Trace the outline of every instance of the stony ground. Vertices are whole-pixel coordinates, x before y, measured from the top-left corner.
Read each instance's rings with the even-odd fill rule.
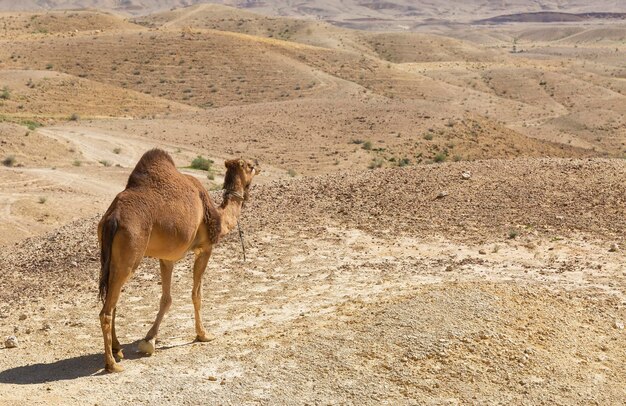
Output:
[[[157,311],[159,290],[157,262],[148,258],[124,290],[119,308],[119,335],[125,346],[124,374],[104,374],[96,295],[98,255],[95,233],[96,216],[80,220],[41,237],[24,240],[3,249],[0,272],[1,336],[16,335],[19,347],[0,350],[0,392],[5,403],[100,404],[148,403],[195,404],[201,399],[210,404],[466,404],[619,404],[625,396],[623,360],[625,356],[626,279],[623,231],[624,160],[516,160],[450,164],[351,173],[290,181],[279,181],[255,187],[243,221],[248,258],[245,263],[235,234],[223,240],[208,267],[204,286],[205,322],[218,339],[207,344],[193,343],[193,315],[190,297],[190,257],[180,262],[175,271],[174,304],[163,325],[156,355],[142,358],[136,351],[136,343],[148,329]]]

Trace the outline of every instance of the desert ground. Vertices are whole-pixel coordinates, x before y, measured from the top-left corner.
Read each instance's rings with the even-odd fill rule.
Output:
[[[586,20],[582,22],[482,24],[424,24],[409,32],[355,30],[317,20],[205,4],[135,16],[94,10],[0,12],[0,404],[360,404],[599,404],[623,404],[626,397],[626,237],[626,23],[619,19]],[[172,308],[162,324],[155,355],[143,356],[136,349],[157,314],[161,287],[157,260],[147,257],[124,288],[117,311],[117,332],[124,346],[123,373],[105,373],[97,294],[100,257],[95,226],[143,153],[156,146],[170,152],[179,170],[199,178],[219,205],[226,158],[257,158],[261,167],[242,215],[246,261],[236,231],[224,238],[213,252],[203,283],[205,325],[217,339],[207,343],[194,342],[191,254],[175,265]],[[191,167],[198,155],[214,161],[209,172]],[[9,335],[18,338],[16,349],[3,344]]]

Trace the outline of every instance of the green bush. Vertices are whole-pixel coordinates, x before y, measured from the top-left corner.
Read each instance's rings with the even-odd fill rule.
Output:
[[[434,162],[439,163],[446,161],[447,157],[447,153],[443,152],[439,152],[433,157]]]
[[[410,160],[407,158],[403,158],[398,161],[398,166],[400,167],[404,167],[409,165],[410,164]]]
[[[38,128],[43,126],[42,124],[36,121],[30,120],[26,120],[22,122],[24,123],[22,124],[26,125],[29,130],[32,131]]]
[[[211,160],[203,157],[199,155],[191,163],[191,168],[196,169],[207,171],[211,171],[211,166],[214,162]]]

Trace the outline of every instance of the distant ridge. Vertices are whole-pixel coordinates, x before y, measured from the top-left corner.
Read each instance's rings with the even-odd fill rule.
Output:
[[[547,12],[533,12],[531,13],[522,13],[503,15],[475,21],[474,24],[498,24],[514,22],[529,22],[540,23],[563,22],[577,22],[581,21],[602,19],[613,20],[626,20],[626,13],[597,12],[579,13]]]
[[[504,22],[525,21],[549,22],[556,21],[573,22],[588,19],[615,19],[626,13],[626,0],[599,0],[591,2],[587,0],[494,0],[432,0],[428,2],[417,2],[413,0],[387,0],[383,1],[361,0],[316,0],[295,2],[291,0],[80,0],[1,0],[0,11],[42,11],[60,9],[79,9],[88,8],[112,11],[128,15],[143,15],[206,3],[218,4],[243,9],[268,16],[299,17],[330,22],[336,25],[360,29],[381,30],[408,30],[424,24],[431,25],[450,23],[465,23],[496,24]]]

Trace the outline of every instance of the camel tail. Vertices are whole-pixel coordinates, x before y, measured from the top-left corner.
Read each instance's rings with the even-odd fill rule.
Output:
[[[110,270],[112,245],[114,237],[118,227],[118,221],[116,217],[111,216],[104,222],[102,232],[101,259],[101,268],[99,284],[99,293],[98,297],[103,303],[106,297],[108,289]]]

